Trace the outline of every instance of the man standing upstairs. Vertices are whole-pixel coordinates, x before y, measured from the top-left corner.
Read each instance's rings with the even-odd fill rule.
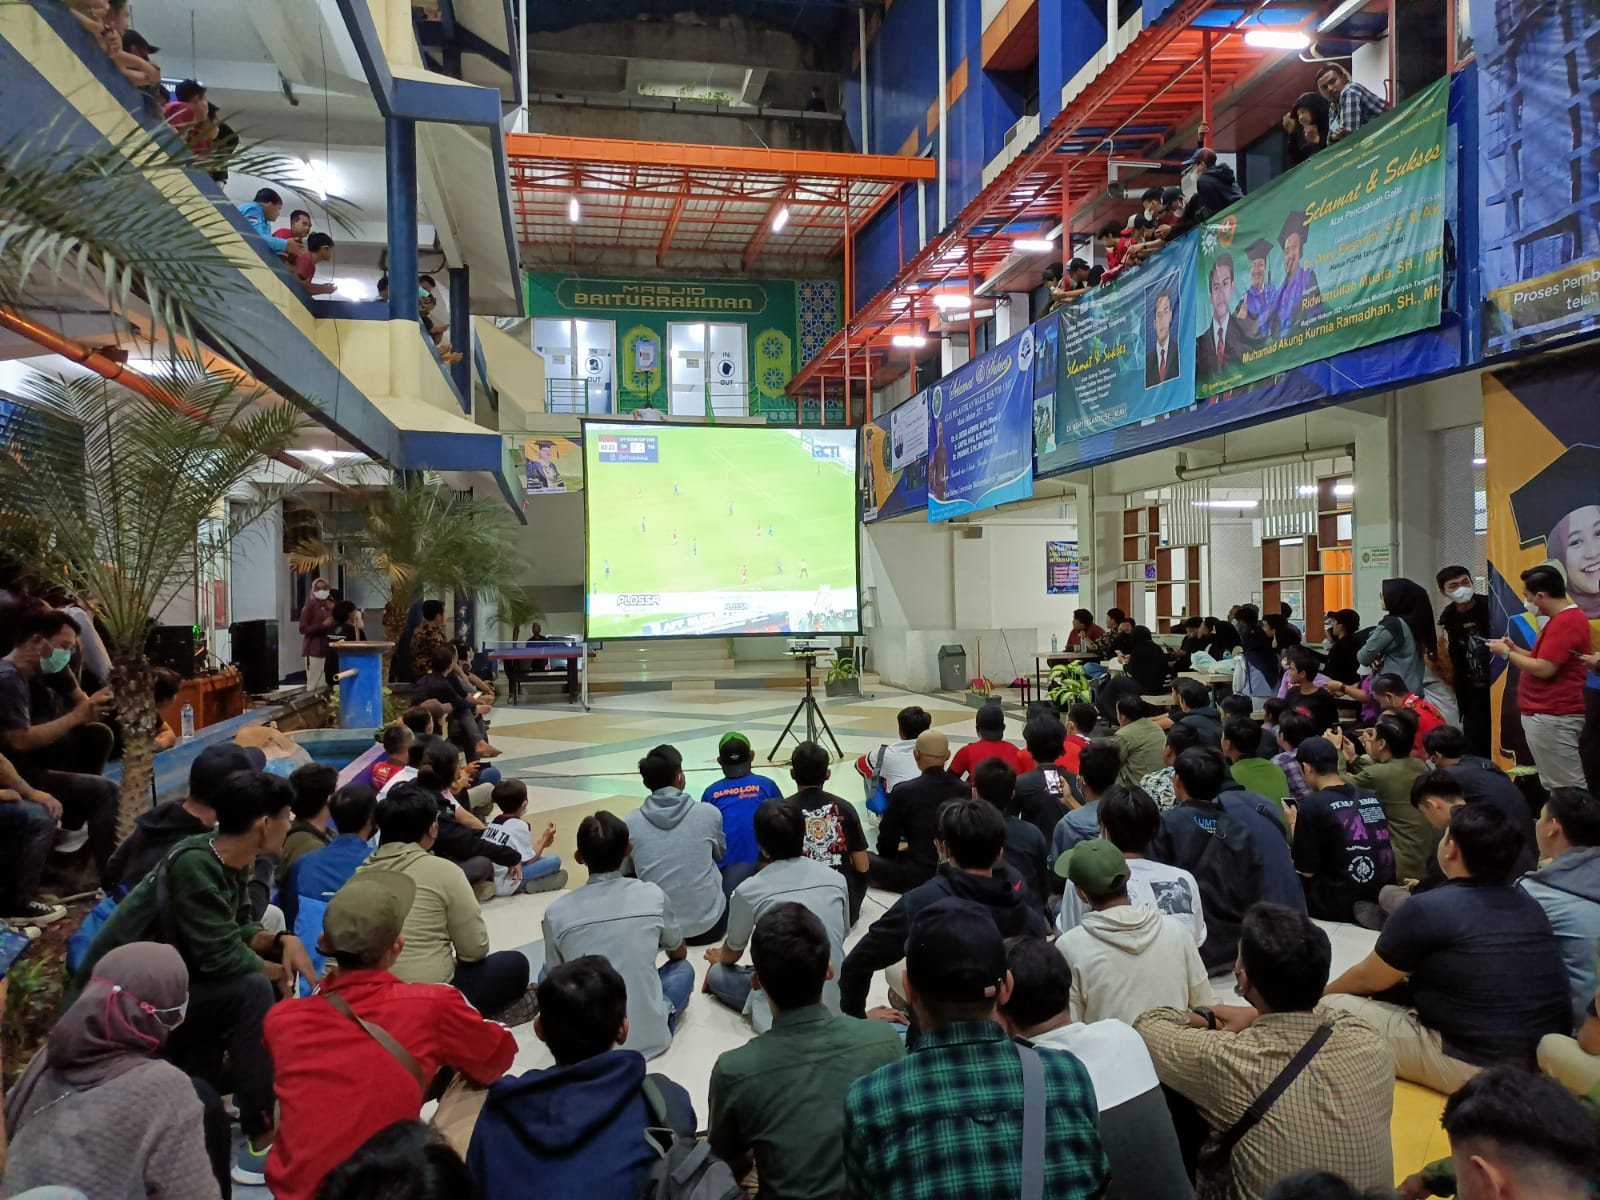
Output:
[[[1318,90],[1332,108],[1331,141],[1337,141],[1352,134],[1384,114],[1388,109],[1386,102],[1365,86],[1353,81],[1347,69],[1340,63],[1327,63],[1317,75]]]

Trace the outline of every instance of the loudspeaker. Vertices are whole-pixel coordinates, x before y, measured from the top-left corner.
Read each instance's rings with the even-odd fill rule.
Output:
[[[255,619],[231,624],[229,628],[232,647],[232,661],[241,670],[244,692],[251,694],[262,694],[276,690],[279,684],[279,649],[278,622],[274,619]]]
[[[198,639],[193,626],[155,626],[150,630],[145,647],[146,656],[153,665],[169,669],[186,679],[195,677],[199,663],[197,659]]]

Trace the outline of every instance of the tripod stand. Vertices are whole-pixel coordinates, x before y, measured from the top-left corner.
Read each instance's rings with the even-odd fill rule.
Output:
[[[832,743],[837,756],[843,758],[843,752],[814,697],[813,682],[813,670],[816,660],[816,653],[806,653],[795,656],[803,659],[805,666],[805,693],[768,756],[769,761],[774,759],[785,738],[789,737],[796,722],[804,711],[805,716],[806,740],[816,741],[818,723]]]

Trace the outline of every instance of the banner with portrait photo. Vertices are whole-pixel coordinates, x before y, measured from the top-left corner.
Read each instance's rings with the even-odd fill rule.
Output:
[[[582,489],[584,475],[581,437],[569,434],[534,434],[526,435],[523,445],[525,461],[525,492],[527,496],[544,496],[576,492]]]
[[[929,520],[937,521],[1033,496],[1033,461],[1032,412],[1035,340],[1030,328],[958,369],[926,390],[930,419],[930,448],[928,464]]]
[[[1600,354],[1591,353],[1482,376],[1489,585],[1492,630],[1524,650],[1532,647],[1540,622],[1524,609],[1521,572],[1545,562],[1557,566],[1565,578],[1568,594],[1589,620],[1596,647],[1600,645],[1600,425],[1595,420],[1593,398],[1600,386]],[[1531,763],[1521,734],[1517,670],[1496,658],[1494,688],[1495,752],[1523,763]]]
[[[1449,79],[1441,79],[1384,119],[1331,146],[1203,225],[1194,293],[1200,316],[1196,358],[1197,394],[1208,397],[1346,351],[1438,325],[1441,313],[1447,170],[1446,140]]]
[[[865,425],[861,475],[863,520],[868,522],[886,519],[927,507],[927,456],[929,431],[928,396],[922,393],[903,402]]]
[[[1085,439],[1190,406],[1194,400],[1194,307],[1191,298],[1197,239],[1188,236],[1106,286],[1093,291],[1046,319],[1060,347],[1053,348],[1055,397],[1053,423],[1034,418],[1040,473],[1048,471]]]

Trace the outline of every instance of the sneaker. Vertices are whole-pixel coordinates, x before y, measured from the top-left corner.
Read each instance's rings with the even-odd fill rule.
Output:
[[[538,1016],[537,983],[531,983],[520,997],[500,1013],[491,1015],[491,1019],[509,1027],[514,1027],[532,1022]]]
[[[246,1137],[242,1141],[234,1159],[230,1174],[233,1181],[239,1184],[261,1186],[265,1184],[265,1165],[270,1149],[270,1145],[257,1152]]]
[[[480,904],[493,900],[496,896],[496,887],[493,880],[481,880],[473,883],[473,891]]]
[[[1353,920],[1359,926],[1368,930],[1378,931],[1382,929],[1384,924],[1384,915],[1379,905],[1370,901],[1358,901],[1353,906]]]
[[[564,870],[557,871],[531,880],[525,881],[521,889],[524,894],[535,894],[564,889],[569,879],[568,873]]]
[[[86,844],[88,839],[87,824],[76,830],[68,830],[63,828],[58,831],[54,848],[54,853],[65,854],[72,854],[83,848]]]
[[[0,918],[10,925],[19,926],[27,925],[40,926],[48,925],[65,917],[66,911],[64,906],[46,904],[38,900],[32,900],[23,905],[20,911]]]

